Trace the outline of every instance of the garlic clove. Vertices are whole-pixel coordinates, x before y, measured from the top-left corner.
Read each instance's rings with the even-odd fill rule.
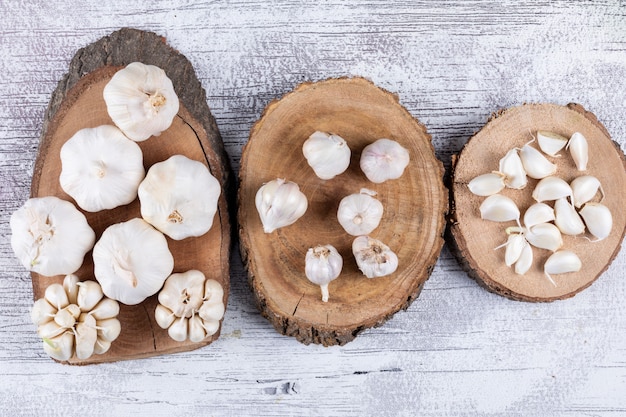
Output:
[[[31,311],[31,321],[37,326],[44,324],[53,320],[55,315],[57,311],[57,308],[53,306],[44,298],[39,298],[41,299],[36,300]]]
[[[481,218],[487,220],[498,222],[505,222],[515,220],[519,222],[520,212],[517,206],[513,200],[505,196],[497,194],[487,197],[480,206]]]
[[[66,332],[55,337],[47,338],[43,338],[43,350],[54,359],[61,361],[66,361],[70,359],[74,351],[74,340],[75,338],[72,332],[64,331]]]
[[[336,249],[331,245],[319,245],[313,248],[309,248],[305,257],[305,274],[309,281],[320,286],[322,293],[322,301],[327,302],[329,297],[328,288],[328,284],[340,275],[343,265],[343,259]]]
[[[535,187],[532,193],[532,197],[538,202],[558,200],[559,198],[572,196],[572,189],[565,181],[558,177],[553,176],[549,176],[540,180]]]
[[[571,137],[568,142],[566,148],[569,150],[579,172],[580,171],[586,171],[588,162],[588,143],[586,139],[583,134],[579,132],[575,132]]]
[[[546,131],[538,131],[536,136],[540,149],[546,154],[554,157],[567,145],[568,139],[558,134],[552,132]]]
[[[554,209],[548,205],[544,203],[536,203],[532,205],[525,211],[523,220],[524,222],[524,226],[528,228],[541,223],[547,223],[555,220],[555,216]]]
[[[66,308],[57,311],[55,315],[54,320],[60,327],[65,328],[70,328],[74,327],[77,318],[75,313],[76,312],[69,308],[73,306],[76,307],[75,305],[71,304]],[[80,311],[78,313],[80,316]]]
[[[383,277],[391,274],[396,271],[398,264],[398,257],[387,245],[376,239],[366,236],[359,236],[353,241],[352,250],[358,267],[367,278]]]
[[[87,314],[82,314],[78,323],[75,328],[75,352],[78,359],[84,360],[92,356],[94,352],[94,348],[97,340],[96,320],[91,316]]]
[[[97,338],[108,342],[112,342],[118,338],[121,332],[121,325],[120,321],[116,318],[110,318],[108,319],[100,320],[96,322],[97,334]]]
[[[115,124],[126,136],[135,141],[142,141],[157,135],[169,128],[179,109],[179,101],[171,81],[162,69],[153,65],[146,65],[139,62],[133,62],[115,73],[111,79],[104,88],[103,95],[109,115]]]
[[[214,335],[219,329],[219,321],[203,321],[203,326],[207,334],[207,337]]]
[[[367,235],[377,228],[383,215],[383,206],[381,202],[372,196],[377,194],[370,190],[362,189],[359,194],[354,194],[344,197],[339,204],[337,214],[337,218],[340,224],[348,234],[355,236]]]
[[[199,316],[195,315],[190,317],[188,322],[189,332],[189,341],[196,343],[200,342],[206,338],[206,332],[202,323],[202,319]]]
[[[510,266],[517,262],[526,244],[526,240],[522,234],[510,234],[507,240],[506,246],[505,257],[505,262],[506,266]]]
[[[224,293],[222,285],[217,281],[213,279],[207,279],[205,282],[204,294],[204,298],[205,302],[209,301],[213,303],[218,303],[216,302],[222,303]]]
[[[524,168],[528,176],[534,179],[541,179],[551,175],[555,174],[557,170],[557,166],[549,161],[546,157],[541,154],[541,152],[527,144],[525,144],[520,151],[520,157]]]
[[[57,283],[53,283],[47,287],[44,293],[44,297],[48,302],[59,310],[63,309],[69,305],[69,300],[67,294],[64,289],[62,285]]]
[[[70,304],[77,304],[78,288],[78,282],[80,281],[77,275],[73,274],[68,274],[64,279],[62,284],[64,289],[68,297]]]
[[[504,180],[506,187],[516,189],[523,189],[527,184],[527,178],[525,170],[517,149],[511,149],[499,162],[499,172],[505,176],[505,180]]]
[[[204,321],[214,321],[219,322],[223,318],[225,311],[225,305],[221,302],[215,302],[205,301],[199,309],[198,314]]]
[[[112,318],[118,316],[120,310],[119,303],[113,299],[107,298],[103,298],[89,313],[97,320],[102,320]]]
[[[570,235],[577,235],[583,233],[585,229],[585,225],[573,206],[569,203],[565,197],[562,197],[555,201],[555,224],[563,234]]]
[[[469,191],[479,196],[489,196],[497,193],[506,187],[504,181],[505,177],[504,174],[498,172],[489,173],[480,175],[471,180],[468,184]]]
[[[563,246],[562,236],[560,230],[554,225],[550,223],[541,223],[528,228],[525,234],[526,240],[532,245],[541,249],[546,249],[555,252]]]
[[[582,264],[580,259],[574,252],[566,250],[562,250],[554,253],[547,259],[544,265],[544,273],[552,283],[556,286],[555,282],[551,279],[551,274],[559,274],[580,271]]]
[[[102,299],[104,295],[100,285],[96,281],[88,280],[82,282],[76,283],[79,288],[77,298],[77,303],[80,308],[83,312],[87,312],[93,309]]]
[[[374,183],[382,183],[386,181],[400,178],[409,163],[410,159],[408,150],[394,140],[382,138],[366,146],[361,153],[360,164],[360,168],[369,180]]]
[[[282,179],[277,179],[269,182],[260,187],[255,197],[255,204],[261,220],[265,233],[271,233],[277,229],[283,227],[288,226],[296,222],[306,212],[308,205],[306,197],[300,190],[296,183]]]
[[[329,180],[342,173],[347,169],[350,163],[351,152],[345,140],[338,135],[315,131],[304,143],[302,149],[304,155],[308,163],[320,179]]]
[[[160,304],[157,304],[155,311],[155,320],[162,329],[166,329],[170,327],[176,318],[176,317],[172,311]]]
[[[532,265],[533,259],[533,254],[531,245],[525,242],[525,244],[520,254],[519,258],[515,264],[514,272],[519,275],[524,275],[528,271]]]
[[[184,317],[176,319],[173,323],[168,329],[168,333],[170,337],[174,340],[179,342],[183,342],[187,339],[188,329],[188,319]]]
[[[602,240],[608,237],[612,229],[613,221],[611,212],[609,208],[602,204],[590,202],[585,204],[583,208],[579,212],[591,234],[596,237],[596,241]]]
[[[596,177],[589,175],[585,175],[575,178],[570,184],[573,194],[573,202],[575,207],[579,208],[593,199],[600,189],[603,197],[605,195],[600,182]]]
[[[111,342],[106,341],[99,338],[98,338],[95,345],[94,346],[94,354],[103,354],[107,352],[110,348],[111,346]]]

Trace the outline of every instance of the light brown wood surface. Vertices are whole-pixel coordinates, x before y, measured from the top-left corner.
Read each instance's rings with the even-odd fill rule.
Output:
[[[102,93],[104,87],[116,71],[123,67],[117,65],[98,67],[81,78],[63,96],[42,136],[31,188],[31,197],[37,197],[53,195],[65,200],[75,202],[60,188],[59,177],[61,171],[60,150],[64,143],[79,129],[113,123],[108,115]],[[122,360],[189,350],[207,345],[219,337],[219,332],[198,343],[173,341],[155,322],[154,311],[157,304],[157,294],[137,305],[129,306],[121,304],[119,319],[123,330],[108,352],[81,361],[74,357],[67,361],[72,364],[84,364]],[[218,204],[218,209],[211,228],[206,234],[177,241],[166,237],[169,248],[174,258],[174,272],[183,272],[193,269],[201,270],[208,279],[218,280],[224,288],[224,303],[227,304],[229,284],[229,257],[230,229],[226,205],[226,198],[223,191]],[[185,106],[190,102],[183,99],[178,113],[170,127],[160,135],[138,143],[142,151],[146,171],[155,163],[165,160],[174,154],[182,154],[207,166],[214,176],[221,180],[225,177],[222,166],[214,161],[220,159],[219,149],[213,149],[201,120],[196,119]],[[132,203],[112,209],[92,213],[83,211],[89,224],[94,230],[98,240],[107,226],[141,216],[139,200],[135,199]],[[152,37],[152,42],[164,42],[157,35],[136,31],[125,31],[119,36],[127,42],[123,46],[115,43],[109,44],[111,49],[120,48],[127,60],[137,56],[137,35],[143,39]],[[32,273],[34,299],[41,298],[48,285],[53,282],[62,282],[64,276],[46,277]],[[83,265],[76,273],[81,280],[94,280],[92,251],[86,255]],[[173,78],[179,96],[184,91],[179,84],[180,80]],[[199,91],[192,94],[203,94]]]
[[[515,299],[529,301],[549,301],[570,297],[588,287],[604,272],[620,250],[626,227],[626,211],[624,205],[626,190],[626,176],[624,155],[595,116],[578,105],[527,104],[496,113],[480,131],[470,139],[458,156],[454,170],[452,190],[454,197],[451,230],[459,261],[468,270],[469,274],[493,292]],[[613,219],[613,229],[608,238],[598,242],[591,242],[582,236],[563,236],[564,244],[562,249],[570,250],[576,253],[582,261],[582,269],[578,272],[551,275],[557,286],[552,284],[544,274],[543,265],[552,252],[548,250],[533,248],[533,265],[525,275],[518,275],[504,263],[504,248],[493,250],[507,241],[506,226],[516,226],[515,222],[498,223],[480,219],[479,206],[486,197],[476,196],[469,191],[467,184],[476,176],[498,170],[498,162],[511,148],[520,148],[526,143],[532,140],[538,129],[557,133],[568,138],[575,132],[581,132],[589,143],[589,161],[586,172],[578,171],[570,154],[564,148],[560,153],[561,157],[547,157],[558,166],[555,175],[569,183],[575,178],[582,175],[592,175],[599,179],[605,193],[602,203],[610,209]],[[531,195],[538,181],[528,177],[528,184],[523,190],[505,189],[500,193],[513,199],[523,214],[530,205],[536,202]],[[599,192],[595,201],[599,201],[601,195]],[[536,142],[532,146],[538,149]],[[587,233],[588,238],[595,239]]]
[[[362,78],[349,78],[303,84],[277,101],[270,104],[252,130],[249,141],[243,152],[240,172],[239,211],[241,250],[247,266],[251,284],[262,313],[279,332],[295,337],[301,342],[327,345],[344,344],[350,341],[362,330],[381,324],[399,310],[407,307],[418,296],[436,261],[442,246],[448,195],[442,181],[443,171],[441,162],[436,159],[428,132],[398,102],[396,97]],[[340,200],[345,196],[359,192],[361,188],[373,189],[384,208],[381,224],[369,235],[384,242],[399,256],[399,266],[397,272],[385,277],[367,279],[358,269],[351,250],[354,237],[347,234],[337,221],[336,213]],[[283,178],[295,182],[306,196],[309,204],[307,211],[296,223],[268,234],[264,233],[254,201],[257,190],[265,183],[277,178]],[[345,139],[352,152],[350,165],[347,171],[330,180],[322,180],[317,177],[302,154],[302,143],[316,130],[335,133]],[[378,184],[369,182],[358,166],[363,147],[380,138],[388,138],[396,141],[409,150],[410,162],[401,178]],[[330,300],[322,303],[319,286],[309,282],[304,274],[305,251],[319,244],[332,244],[345,260],[341,276],[329,284]]]

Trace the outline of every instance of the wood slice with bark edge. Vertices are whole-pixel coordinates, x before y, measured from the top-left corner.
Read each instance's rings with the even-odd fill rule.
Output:
[[[545,302],[569,298],[591,285],[608,267],[619,252],[626,228],[626,212],[623,208],[626,186],[625,157],[618,144],[613,141],[605,128],[594,115],[576,103],[563,106],[552,104],[527,104],[503,110],[493,115],[485,126],[468,141],[458,156],[453,159],[452,198],[450,222],[451,243],[457,259],[472,278],[492,292],[515,300],[535,302]],[[575,237],[563,235],[565,249],[574,251],[582,260],[582,269],[575,273],[551,275],[557,286],[552,285],[543,273],[543,265],[551,251],[533,248],[534,262],[530,270],[524,275],[518,275],[504,263],[504,248],[493,250],[506,241],[505,227],[515,225],[515,222],[499,223],[485,221],[480,218],[479,206],[485,198],[473,195],[467,188],[469,181],[478,175],[498,169],[498,161],[511,148],[520,147],[532,139],[538,129],[555,132],[569,138],[576,130],[585,136],[589,144],[589,163],[586,172],[578,171],[568,151],[562,150],[560,158],[547,157],[558,166],[556,175],[569,182],[580,175],[593,175],[599,179],[607,196],[601,202],[610,208],[613,218],[613,228],[609,237],[602,241],[592,243],[580,236]],[[538,181],[530,178],[528,184],[524,190],[505,189],[501,193],[512,198],[517,204],[522,214],[534,201],[530,195]],[[599,192],[596,201],[600,199]]]
[[[107,113],[101,90],[116,71],[134,61],[160,66],[172,81],[180,102],[180,109],[170,128],[160,135],[138,143],[142,151],[146,170],[153,164],[176,154],[181,154],[205,164],[222,185],[222,191],[211,230],[204,236],[175,241],[167,237],[168,246],[174,257],[174,273],[198,268],[208,278],[217,280],[224,288],[224,304],[227,304],[229,284],[230,225],[225,192],[229,182],[229,167],[219,131],[207,105],[205,93],[190,62],[181,54],[167,45],[164,38],[150,32],[124,28],[78,51],[70,63],[69,71],[59,83],[53,94],[46,113],[31,188],[31,197],[54,195],[75,203],[60,187],[59,180],[61,165],[59,152],[62,145],[79,129],[104,124],[113,124]],[[193,350],[211,343],[219,337],[219,332],[198,343],[173,341],[154,321],[154,311],[157,304],[157,294],[136,306],[121,305],[119,319],[122,325],[121,334],[112,344],[108,352],[83,360],[73,357],[66,363],[79,365],[142,358],[162,354]],[[141,216],[139,203],[137,199],[128,205],[95,213],[84,212],[98,239],[107,226]],[[41,298],[47,286],[54,282],[62,282],[64,276],[46,277],[31,272],[35,300]],[[92,254],[90,250],[77,274],[81,280],[94,279]]]
[[[449,196],[442,180],[444,166],[435,156],[430,136],[424,127],[399,104],[397,97],[362,78],[343,78],[302,84],[280,99],[269,104],[260,119],[253,127],[241,158],[238,220],[242,255],[259,309],[280,333],[294,337],[303,344],[342,345],[352,340],[363,330],[383,323],[399,310],[407,308],[418,295],[433,269],[443,244],[443,236]],[[338,223],[336,214],[340,198],[359,192],[362,187],[374,190],[385,208],[381,223],[370,235],[386,243],[399,257],[398,271],[386,277],[368,279],[359,271],[351,251],[353,236],[348,235]],[[264,183],[281,177],[297,183],[309,202],[307,212],[295,224],[265,234],[255,205],[255,193]],[[344,138],[353,153],[348,171],[330,180],[320,180],[314,173],[302,154],[302,143],[316,130],[332,132]],[[368,181],[358,166],[364,146],[384,137],[397,141],[409,151],[411,161],[401,178],[376,185]],[[305,251],[318,244],[333,244],[344,259],[342,274],[329,285],[330,299],[322,303],[320,287],[308,281],[304,273]]]

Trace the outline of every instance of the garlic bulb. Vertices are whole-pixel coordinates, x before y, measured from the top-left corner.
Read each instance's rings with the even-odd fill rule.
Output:
[[[544,265],[544,273],[553,285],[557,286],[550,274],[559,274],[580,271],[582,264],[580,259],[574,252],[566,250],[562,250],[552,254],[546,261]]]
[[[360,166],[362,171],[371,182],[376,183],[381,183],[390,180],[400,178],[408,165],[410,158],[408,150],[397,142],[393,140],[382,138],[368,145],[363,149],[360,160]]]
[[[488,196],[496,194],[505,188],[505,175],[499,172],[488,173],[480,175],[472,179],[468,184],[469,191],[479,196]]]
[[[590,233],[596,237],[596,241],[602,240],[608,237],[612,229],[613,221],[611,211],[604,204],[590,202],[585,204],[579,213],[583,219]]]
[[[499,162],[499,172],[505,176],[505,180],[504,180],[506,187],[516,189],[523,189],[527,184],[527,178],[525,170],[517,149],[511,149]]]
[[[103,96],[106,103],[108,113],[115,124],[126,136],[135,141],[142,141],[157,135],[169,128],[179,109],[179,101],[173,87],[172,83],[163,70],[155,66],[134,62],[115,73],[104,89]]]
[[[331,245],[319,245],[313,248],[309,248],[305,257],[305,275],[311,282],[320,286],[322,294],[322,301],[327,302],[329,298],[328,284],[340,275],[343,265],[343,259],[336,249]]]
[[[345,140],[341,137],[337,135],[316,131],[304,142],[302,149],[305,158],[315,173],[320,179],[329,180],[342,173],[347,169],[350,163],[351,152]]]
[[[132,202],[137,196],[137,189],[145,174],[143,163],[143,155],[139,146],[134,142],[130,140],[115,126],[103,125],[93,128],[87,128],[79,130],[62,146],[60,153],[62,168],[60,176],[60,184],[63,190],[74,199],[79,207],[86,211],[93,212],[114,208]]]
[[[300,190],[296,183],[282,179],[277,179],[269,182],[260,187],[255,196],[255,204],[261,220],[265,233],[271,233],[276,229],[290,225],[296,222],[306,211],[308,204],[306,197]]]
[[[353,241],[352,250],[358,267],[367,278],[383,277],[391,274],[396,271],[398,264],[398,260],[397,256],[387,245],[376,239],[366,236],[359,236]]]
[[[200,236],[208,232],[212,226],[217,207],[221,189],[219,181],[211,175],[207,167],[203,163],[192,160],[182,155],[174,155],[165,161],[157,163],[151,166],[145,178],[139,186],[138,194],[141,205],[141,214],[144,219],[160,231],[175,240],[180,240],[190,237]]]
[[[566,146],[568,139],[558,134],[552,132],[546,131],[537,131],[537,139],[540,149],[546,154],[554,157],[557,156],[558,152]]]
[[[503,222],[515,220],[519,223],[520,216],[520,212],[517,206],[513,200],[505,196],[499,194],[495,194],[485,199],[479,208],[482,219],[498,222]]]
[[[207,279],[201,271],[191,270],[186,272],[173,274],[167,278],[158,296],[159,303],[155,311],[155,319],[160,328],[167,329],[170,337],[178,342],[182,342],[188,339],[195,343],[199,342],[216,333],[219,328],[219,323],[223,316],[225,311],[223,299],[223,290],[220,283],[211,279]]]
[[[12,214],[10,221],[11,233],[11,244],[13,251],[24,267],[31,271],[47,276],[72,274],[79,269],[87,252],[93,247],[95,239],[95,233],[88,224],[84,215],[71,203],[52,196],[37,198],[32,198],[26,201],[24,205]]]
[[[105,297],[98,283],[91,281],[80,282],[76,275],[67,275],[62,284],[55,283],[48,286],[45,291],[44,297],[35,302],[31,312],[31,319],[36,326],[38,334],[43,340],[43,350],[53,358],[60,361],[67,361],[75,354],[78,359],[83,360],[91,357],[94,353],[99,354],[105,353],[121,331],[120,321],[116,318],[119,313],[119,304],[115,301]]]
[[[604,192],[599,181],[596,177],[589,175],[584,175],[576,178],[569,184],[572,189],[573,197],[573,204],[578,208],[593,199],[599,190],[604,198]]]
[[[377,193],[367,189],[361,189],[359,194],[353,194],[345,197],[340,201],[337,214],[338,221],[348,234],[355,236],[367,235],[377,228],[382,217],[383,211],[383,206],[381,202],[373,197]]]
[[[580,171],[586,171],[588,162],[588,144],[586,138],[579,132],[575,132],[571,137],[568,142],[566,148],[569,150],[572,157],[579,172]]]
[[[549,161],[546,157],[541,154],[541,152],[527,144],[525,144],[520,151],[520,157],[527,176],[528,176],[534,179],[541,179],[551,175],[555,174],[557,170],[557,166]]]
[[[554,209],[555,213],[555,224],[563,234],[570,235],[577,235],[583,233],[585,229],[585,226],[582,220],[572,205],[564,197],[556,200]]]
[[[103,233],[100,239],[94,246],[93,255],[95,277],[102,287],[103,292],[109,297],[128,305],[134,305],[139,303],[159,291],[167,277],[171,274],[174,264],[174,259],[169,250],[165,237],[142,219],[136,218],[125,222],[109,226]]]

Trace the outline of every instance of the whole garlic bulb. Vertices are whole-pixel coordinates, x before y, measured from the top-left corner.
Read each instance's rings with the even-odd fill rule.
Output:
[[[337,214],[338,221],[348,234],[355,236],[367,235],[377,228],[381,220],[383,213],[383,206],[381,202],[373,197],[377,192],[363,188],[360,193],[347,196],[340,201]]]
[[[220,283],[215,280],[207,279],[201,271],[191,270],[186,272],[173,274],[167,278],[158,296],[159,303],[155,311],[155,319],[160,328],[167,329],[170,337],[174,340],[182,342],[188,339],[194,342],[199,342],[216,333],[219,328],[219,323],[223,316],[225,311],[223,299],[223,289]]]
[[[337,135],[316,131],[304,142],[302,149],[304,155],[308,163],[320,179],[329,180],[342,173],[347,169],[350,163],[351,152],[345,140],[341,137]]]
[[[11,233],[11,244],[13,251],[24,267],[31,271],[47,276],[64,275],[71,274],[78,270],[82,263],[85,255],[93,247],[95,240],[95,233],[88,223],[84,215],[71,203],[52,196],[37,198],[32,198],[26,201],[24,205],[12,214],[10,221]]]
[[[360,160],[360,166],[363,172],[369,180],[375,183],[381,183],[387,180],[400,178],[408,164],[410,159],[408,150],[397,142],[386,138],[382,138],[368,145],[363,149]]]
[[[305,275],[311,282],[320,286],[322,294],[322,301],[327,302],[329,298],[328,284],[340,275],[343,265],[343,259],[336,249],[331,245],[319,245],[313,248],[309,248],[305,257]]]
[[[76,275],[67,275],[64,279],[63,284],[53,283],[46,288],[44,297],[35,302],[31,312],[31,319],[37,327],[37,333],[43,340],[43,350],[53,358],[60,361],[67,361],[75,354],[78,359],[84,360],[95,354],[102,354],[109,350],[112,342],[117,339],[121,331],[121,325],[117,317],[119,313],[119,304],[114,300],[104,297],[100,285],[94,281],[88,281],[80,282]]]
[[[141,206],[141,214],[144,219],[160,231],[175,240],[181,240],[188,237],[200,236],[208,232],[212,226],[217,207],[221,189],[219,181],[211,175],[208,169],[203,163],[192,160],[182,155],[174,155],[165,161],[154,164],[148,171],[146,177],[139,186],[138,193]]]
[[[115,126],[103,125],[93,128],[87,128],[79,130],[62,146],[60,153],[62,168],[60,176],[60,184],[63,190],[74,199],[79,207],[86,211],[93,212],[112,208],[132,202],[137,196],[137,189],[145,174],[142,151],[136,143],[130,140]]]
[[[174,265],[174,260],[163,234],[156,230],[142,219],[137,218],[109,226],[103,233],[100,239],[94,246],[93,255],[95,277],[102,287],[104,294],[127,305],[136,305],[157,292],[171,273]]]
[[[296,222],[306,211],[308,204],[306,197],[300,190],[296,183],[279,178],[271,181],[260,187],[255,196],[255,204],[261,220],[265,233],[271,233],[276,229],[290,225]]]
[[[138,62],[134,62],[115,73],[104,89],[103,96],[106,103],[108,113],[115,124],[126,136],[135,141],[142,141],[157,135],[169,128],[179,109],[179,100],[174,90],[172,82],[161,68]]]
[[[387,245],[376,239],[366,236],[359,236],[353,241],[352,250],[358,267],[367,278],[372,278],[385,276],[394,273],[398,266],[398,260],[397,256]]]

